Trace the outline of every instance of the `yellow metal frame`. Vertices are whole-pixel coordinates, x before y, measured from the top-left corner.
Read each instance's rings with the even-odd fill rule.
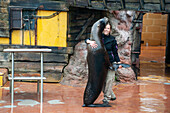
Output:
[[[9,44],[9,38],[7,37],[0,37],[0,44]]]
[[[63,47],[67,47],[67,12],[60,12],[59,15],[57,15],[51,18],[46,19],[42,18],[38,18],[37,21],[37,46],[46,46]],[[35,31],[33,30],[30,31],[30,34],[29,32],[29,30],[25,30],[23,34],[22,30],[13,30],[11,34],[11,40],[12,44],[17,45],[22,45],[22,37],[24,37],[24,45],[30,45],[30,36],[28,35],[31,34],[31,45],[34,46],[35,44]],[[57,11],[50,11],[42,10],[38,10],[37,15],[40,16],[47,16],[51,15]],[[6,43],[8,42],[9,45],[9,40],[5,42]],[[24,34],[24,36],[21,35]]]
[[[67,12],[60,12],[60,14],[55,16],[55,17],[48,19],[38,19],[37,30],[37,45],[48,46],[49,46],[66,47],[67,45],[66,41],[67,35]],[[57,11],[49,11],[39,10],[37,15],[40,16],[47,16],[52,14],[56,12]]]
[[[21,45],[22,43],[22,30],[13,30],[12,33],[12,39],[11,37],[12,44],[17,45]],[[29,30],[25,30],[24,33],[24,40],[23,44],[26,45],[30,45]],[[35,31],[33,30],[30,31],[31,37],[31,45],[35,45]]]

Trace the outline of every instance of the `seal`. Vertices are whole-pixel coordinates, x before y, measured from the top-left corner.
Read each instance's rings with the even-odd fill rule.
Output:
[[[87,56],[88,68],[88,80],[84,93],[84,103],[83,107],[87,107],[91,105],[93,107],[95,106],[93,105],[92,105],[96,99],[97,99],[101,92],[103,87],[103,85],[107,75],[109,64],[109,57],[103,43],[102,42],[102,32],[104,29],[106,25],[106,22],[108,22],[108,18],[105,17],[101,19],[94,23],[91,29],[91,33],[90,40],[91,40],[95,41],[98,46],[96,47],[98,48],[93,48],[89,45],[87,46],[88,52]]]

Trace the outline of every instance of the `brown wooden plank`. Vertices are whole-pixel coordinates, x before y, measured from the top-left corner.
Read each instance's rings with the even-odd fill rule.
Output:
[[[16,62],[15,65],[15,72],[40,72],[41,69],[40,64],[39,62]],[[61,64],[57,63],[44,63],[44,72],[62,72],[62,68],[63,69],[65,65],[68,65],[65,63],[59,63]],[[0,62],[0,67],[8,68],[9,70],[10,72],[11,70],[11,63],[9,62]]]
[[[75,40],[79,40],[80,38],[83,34],[92,21],[95,15],[93,13],[90,17],[82,27],[81,31],[79,33],[76,37]]]
[[[125,0],[125,3],[128,2],[134,3],[133,2],[135,3],[138,2],[139,4],[139,0]],[[110,0],[110,1],[111,1],[112,0]]]
[[[131,9],[137,9],[135,10],[139,9],[140,5],[139,3],[132,3],[134,4],[130,3],[126,3],[126,8]]]
[[[55,48],[49,48],[53,50],[52,51],[53,53],[62,54],[73,54],[73,47],[59,47]]]
[[[72,34],[78,34],[81,28],[82,27],[78,28],[71,28],[73,29],[69,32],[70,36]]]
[[[73,41],[77,42],[75,39],[76,36],[75,35],[71,35],[71,37],[67,39],[68,43],[69,41],[73,42]],[[82,38],[78,40],[84,40],[89,37],[90,37],[90,34],[84,34],[80,37]]]
[[[74,46],[79,42],[74,41],[72,42],[67,42],[67,46],[71,46],[70,47]]]
[[[0,61],[10,61],[11,57],[12,56],[8,53],[0,52]]]
[[[68,54],[62,54],[48,53],[44,53],[44,62],[60,62],[67,63],[68,61]],[[14,56],[14,60],[21,61],[40,61],[40,53],[15,53]],[[9,60],[11,60],[11,56],[10,58],[8,54],[8,57],[5,59],[9,58]],[[4,55],[6,54],[4,53],[3,53]],[[2,57],[3,59],[3,54]]]
[[[4,51],[2,50],[5,49],[6,49],[10,47],[9,45],[0,45],[0,52]]]
[[[83,26],[85,22],[85,20],[81,21],[73,22],[70,23],[70,27]]]
[[[149,3],[153,2],[151,3],[160,3],[160,0],[144,0],[145,3],[149,2]]]
[[[144,4],[144,9],[154,11],[160,11],[161,9],[160,8],[160,4],[151,4],[147,3],[149,4]]]
[[[44,75],[46,78],[47,79],[43,81],[46,82],[60,82],[63,78],[63,73],[58,72],[56,73],[44,73]]]

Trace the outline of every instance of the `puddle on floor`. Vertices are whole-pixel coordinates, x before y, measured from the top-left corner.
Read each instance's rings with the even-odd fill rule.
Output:
[[[51,100],[47,102],[50,104],[64,104],[64,102],[62,102],[59,100]]]
[[[34,100],[28,99],[24,100],[19,100],[22,101],[17,104],[20,106],[32,106],[32,107],[38,104],[40,104],[40,103]]]
[[[153,75],[147,75],[149,76],[138,77],[138,80],[148,80],[146,81],[150,80],[149,81],[161,82],[165,84],[166,85],[170,85],[170,77],[161,76]]]
[[[0,100],[0,103],[6,103],[6,101],[2,100]]]
[[[12,108],[13,107],[14,108],[18,106],[12,105],[14,106],[10,105],[6,105],[4,106],[0,106],[0,108]]]

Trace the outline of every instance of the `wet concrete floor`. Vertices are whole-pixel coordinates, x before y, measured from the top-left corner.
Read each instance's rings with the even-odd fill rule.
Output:
[[[83,94],[85,85],[77,87],[67,86],[55,83],[44,83],[44,95],[43,102],[42,113],[170,113],[170,77],[163,75],[165,74],[165,70],[163,65],[159,71],[159,67],[155,67],[154,65],[158,63],[164,63],[164,53],[160,58],[152,59],[156,57],[151,58],[152,54],[148,55],[151,52],[156,55],[166,49],[163,47],[151,47],[149,48],[143,47],[141,57],[141,67],[146,69],[141,69],[143,75],[139,76],[137,81],[133,83],[118,83],[113,89],[117,97],[115,101],[110,102],[111,107],[82,107],[83,103]],[[14,82],[14,105],[12,110],[11,108],[9,88],[9,81],[4,87],[0,87],[0,113],[11,113],[11,111],[14,113],[40,113],[41,109],[40,104],[40,95],[37,95],[36,88],[37,84],[28,82]],[[103,94],[102,92],[99,97],[95,102],[97,104],[102,104]],[[145,62],[148,67],[146,68]],[[149,64],[153,62],[155,64]],[[148,54],[145,54],[146,51]],[[160,52],[153,52],[158,51]],[[150,68],[151,70],[147,69]]]
[[[163,46],[152,46],[146,47],[148,46],[142,46],[141,50],[140,61],[140,75],[143,76],[153,75],[164,76],[170,77],[170,68],[166,67],[165,64],[165,54],[166,50],[165,48],[167,47]]]

